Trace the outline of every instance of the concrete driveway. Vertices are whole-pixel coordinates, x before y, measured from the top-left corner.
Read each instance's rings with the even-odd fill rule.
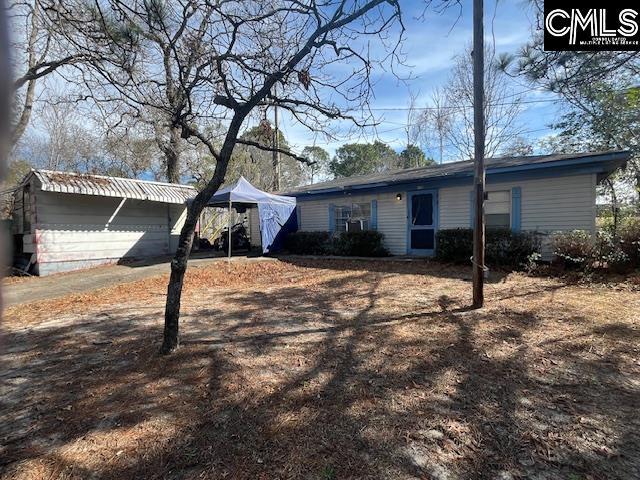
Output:
[[[124,265],[111,265],[41,277],[33,277],[13,284],[3,285],[2,292],[5,307],[49,299],[62,297],[69,294],[86,292],[120,283],[127,283],[154,276],[170,273],[170,258],[161,258],[151,262],[134,262]],[[219,257],[193,258],[189,259],[189,268],[199,268],[215,263],[222,263],[227,261],[226,257]],[[262,261],[270,261],[274,259],[265,257],[253,257],[239,256],[231,258],[233,262]]]

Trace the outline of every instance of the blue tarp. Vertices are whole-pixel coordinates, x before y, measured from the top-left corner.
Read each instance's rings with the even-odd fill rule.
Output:
[[[228,208],[231,201],[231,206],[253,207],[257,206],[258,210],[263,253],[273,253],[282,248],[282,244],[285,233],[297,230],[297,220],[295,212],[296,204],[296,198],[271,194],[260,190],[251,185],[243,176],[235,184],[217,191],[209,200],[208,206]]]

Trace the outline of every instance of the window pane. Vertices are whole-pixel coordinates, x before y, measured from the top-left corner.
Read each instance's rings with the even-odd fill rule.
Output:
[[[485,214],[485,220],[487,228],[510,228],[510,214]]]
[[[492,202],[509,202],[510,200],[510,195],[509,191],[490,191],[492,192],[487,192],[487,201]]]
[[[337,232],[342,232],[346,231],[347,227],[346,225],[349,220],[351,213],[351,208],[348,206],[335,206],[335,226]]]
[[[488,201],[485,205],[485,213],[490,214],[509,214],[510,210],[510,205],[507,203],[488,203]]]
[[[365,220],[358,220],[352,219],[347,223],[348,231],[352,232],[353,231],[360,231],[367,230],[368,228],[368,222]]]
[[[354,203],[352,206],[352,212],[351,214],[352,218],[369,219],[371,214],[371,203]]]
[[[434,229],[423,229],[419,230],[411,230],[411,249],[421,249],[432,250],[434,247]]]
[[[509,191],[494,191],[492,192],[487,192],[487,199],[485,202],[485,214],[510,214],[510,206],[511,200]]]
[[[369,229],[371,214],[371,207],[370,203],[354,203],[353,205],[347,206],[336,207],[336,231],[360,231]]]
[[[412,225],[433,225],[433,194],[421,194],[412,196]]]

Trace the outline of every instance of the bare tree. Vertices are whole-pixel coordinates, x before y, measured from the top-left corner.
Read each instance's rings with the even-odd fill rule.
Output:
[[[423,123],[421,120],[421,114],[417,100],[418,94],[409,91],[409,98],[407,104],[407,110],[405,130],[406,140],[406,147],[419,144],[423,135]]]
[[[510,143],[502,148],[501,153],[506,156],[525,156],[532,155],[534,151],[534,147],[528,139],[521,137],[515,137]]]
[[[173,3],[160,0],[106,1],[77,0],[58,4],[58,0],[39,0],[46,5],[47,21],[61,38],[75,50],[92,53],[86,57],[88,68],[77,69],[67,80],[78,87],[78,99],[90,102],[101,111],[108,130],[117,130],[124,124],[144,124],[153,128],[156,145],[164,157],[164,175],[169,182],[180,183],[181,155],[189,148],[184,142],[189,136],[177,117],[183,114],[189,101],[183,90],[195,91],[206,87],[205,78],[211,74],[212,63],[202,62],[204,39],[211,33],[204,30],[216,10],[207,0],[185,0]],[[191,85],[185,85],[188,76]]]
[[[103,144],[104,156],[103,160],[105,173],[110,175],[133,178],[139,178],[145,173],[156,167],[160,155],[155,139],[144,125],[135,124],[118,130],[107,130]]]
[[[447,99],[444,89],[440,87],[436,87],[431,94],[431,103],[425,108],[420,117],[421,129],[423,133],[423,140],[427,145],[429,149],[437,148],[438,155],[437,156],[439,163],[443,163],[445,142],[452,123],[452,110],[447,105]]]
[[[153,139],[148,130],[143,130],[144,124],[123,125],[117,130],[107,128],[100,120],[78,109],[75,102],[62,99],[58,102],[40,102],[34,112],[33,128],[27,131],[13,151],[14,159],[28,160],[30,167],[42,168],[52,170],[66,170],[79,172],[137,178],[151,169],[160,155]]]
[[[485,143],[485,151],[487,158],[496,155],[506,146],[512,143],[523,131],[523,127],[518,124],[518,118],[522,111],[522,98],[510,87],[509,78],[503,71],[496,67],[494,51],[487,49],[485,56],[485,106],[484,110],[486,138]],[[454,65],[448,83],[445,87],[446,103],[445,107],[451,112],[450,122],[446,128],[446,139],[450,146],[463,158],[474,158],[473,111],[473,75],[470,48],[464,53],[454,57]]]
[[[227,184],[236,181],[241,175],[258,188],[267,190],[272,187],[274,178],[273,161],[271,152],[257,147],[245,145],[237,145],[230,160],[225,179]],[[216,159],[212,157],[207,148],[201,145],[195,144],[185,151],[184,158],[187,168],[185,172],[186,176],[195,180],[197,186],[205,186],[213,174],[216,166]],[[288,155],[281,155],[281,187],[286,189],[300,185],[305,177],[301,162]],[[275,130],[267,120],[263,120],[259,125],[249,128],[242,133],[239,139],[254,141],[270,147]],[[279,145],[285,150],[289,149],[288,143],[282,131],[278,131]],[[315,161],[314,157],[309,159]]]
[[[224,181],[235,145],[247,145],[268,151],[272,147],[239,136],[243,123],[255,110],[273,103],[313,131],[323,130],[329,119],[347,119],[362,125],[372,118],[363,109],[368,103],[371,87],[369,74],[377,61],[386,61],[395,51],[395,40],[380,59],[372,58],[366,39],[372,37],[386,45],[401,14],[397,0],[330,0],[301,2],[296,0],[260,1],[236,1],[182,0],[169,3],[147,0],[105,0],[88,7],[81,0],[69,1],[59,24],[64,26],[67,38],[81,48],[98,52],[103,56],[84,75],[93,92],[107,93],[104,98],[117,98],[135,111],[150,109],[165,115],[171,121],[166,127],[178,129],[181,138],[199,141],[216,161],[214,173],[189,206],[176,253],[172,263],[166,301],[163,352],[168,353],[177,348],[181,292],[196,223],[208,200]],[[220,136],[206,127],[216,123],[225,125]],[[307,160],[283,149],[281,152],[303,161]],[[277,83],[277,95],[272,94]]]
[[[62,38],[57,35],[44,9],[59,9],[59,1],[26,0],[13,2],[7,11],[11,29],[11,48],[12,46],[15,79],[13,85],[14,94],[13,103],[13,119],[10,139],[12,147],[16,145],[25,132],[30,120],[36,97],[36,88],[39,81],[52,74],[60,71],[62,67],[79,64],[87,59],[91,54],[90,50],[78,54],[68,45],[62,42]]]
[[[52,170],[67,170],[103,173],[102,168],[96,168],[96,164],[102,156],[101,139],[85,126],[85,121],[76,109],[74,104],[69,102],[43,103],[38,106],[35,124],[36,128],[24,135],[16,150],[17,155],[29,160],[32,166]]]

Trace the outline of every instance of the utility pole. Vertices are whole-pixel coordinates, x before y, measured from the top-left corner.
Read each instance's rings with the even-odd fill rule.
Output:
[[[273,136],[273,153],[272,151],[273,157],[272,161],[273,167],[273,179],[272,190],[276,192],[280,190],[280,153],[278,152],[279,144],[279,134],[278,113],[278,109],[275,97],[276,89],[274,85],[274,124],[275,126]]]
[[[474,110],[474,151],[475,155],[474,162],[475,166],[474,183],[475,214],[473,242],[473,308],[482,308],[484,301],[484,269],[485,247],[484,200],[485,174],[484,164],[485,136],[484,113],[484,39],[483,16],[483,0],[474,0],[473,7],[473,64],[474,98],[473,106]]]

